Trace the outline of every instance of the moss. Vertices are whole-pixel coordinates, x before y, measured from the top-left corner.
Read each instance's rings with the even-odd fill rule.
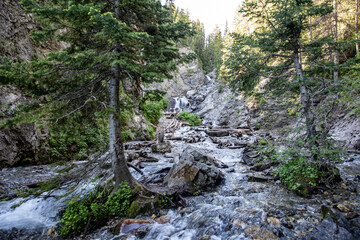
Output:
[[[21,201],[20,203],[12,205],[12,206],[9,208],[14,209],[18,207],[23,203]]]
[[[75,165],[73,164],[69,166],[62,169],[56,172],[59,174],[66,173],[67,173],[75,167]]]
[[[40,184],[40,191],[42,192],[46,192],[52,190],[52,189],[56,189],[60,187],[60,178],[58,177],[54,177],[56,178],[53,178],[47,181]]]
[[[150,197],[138,196],[131,204],[128,210],[126,215],[129,217],[135,217],[141,214],[147,213],[148,212],[152,212],[157,208],[164,205],[162,201],[163,200],[158,197]]]

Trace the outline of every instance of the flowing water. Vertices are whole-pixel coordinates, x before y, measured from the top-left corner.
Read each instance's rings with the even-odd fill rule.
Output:
[[[156,213],[158,217],[165,215],[169,216],[170,222],[163,224],[154,223],[147,226],[146,232],[142,239],[168,239],[172,240],[213,239],[299,239],[313,229],[321,220],[320,206],[331,204],[331,200],[321,195],[308,198],[302,198],[287,190],[278,182],[253,182],[249,181],[250,168],[242,163],[243,149],[219,148],[205,133],[206,127],[182,127],[175,132],[173,136],[188,139],[196,137],[201,140],[196,143],[187,143],[181,140],[171,141],[172,153],[167,155],[151,153],[150,148],[146,149],[150,156],[157,158],[158,162],[142,162],[144,175],[150,175],[160,170],[173,165],[179,158],[184,149],[190,145],[226,164],[228,168],[222,169],[226,180],[212,192],[199,192],[198,196],[186,197],[186,207],[177,209],[164,209]],[[0,238],[17,239],[33,239],[46,238],[46,232],[60,220],[60,213],[64,208],[67,202],[72,196],[91,190],[95,184],[85,180],[80,183],[72,194],[62,198],[73,185],[63,186],[59,189],[50,193],[44,193],[38,197],[16,198],[12,200],[0,202]],[[1,177],[3,181],[15,182],[22,178],[50,177],[56,175],[56,171],[47,165],[42,167],[23,167],[3,170]],[[360,157],[351,162],[338,164],[345,181],[354,181],[360,176]],[[110,230],[105,228],[87,236],[90,239],[141,239],[137,236],[125,234],[113,236]],[[240,141],[249,143],[254,142],[255,137],[244,134],[239,140],[237,136],[230,136],[218,138],[219,141],[225,142]],[[352,203],[354,208],[360,209],[359,195],[355,193],[346,193],[343,198]],[[187,98],[176,98],[175,109],[188,106]],[[146,216],[139,216],[139,218],[151,220],[152,213]],[[135,178],[141,178],[140,174],[131,170]],[[17,175],[10,175],[18,171]]]
[[[172,155],[179,155],[189,144],[230,166],[224,172],[226,177],[225,182],[212,192],[201,193],[200,196],[186,197],[187,204],[186,208],[166,210],[161,211],[161,214],[166,215],[170,218],[170,222],[165,224],[154,223],[147,227],[147,232],[143,239],[180,239],[184,240],[201,239],[299,239],[313,229],[321,220],[320,207],[327,204],[326,200],[315,196],[309,199],[300,197],[287,190],[279,183],[260,183],[248,181],[249,168],[242,163],[243,149],[220,149],[208,138],[205,132],[196,130],[186,126],[177,131],[174,136],[189,137],[200,136],[204,141],[196,143],[185,143],[181,141],[172,141]],[[159,163],[146,163],[144,170],[147,175],[172,165],[167,158],[159,154],[152,154],[159,159]],[[123,234],[115,237],[108,231],[101,231],[91,237],[95,239],[118,239],[122,236],[126,239],[141,239],[133,235]],[[352,198],[356,204],[360,205],[357,196],[353,193]],[[243,140],[252,141],[252,137],[244,135]],[[232,136],[220,138],[222,141],[231,140]],[[360,160],[352,164],[360,164]],[[150,219],[148,215],[143,217]]]

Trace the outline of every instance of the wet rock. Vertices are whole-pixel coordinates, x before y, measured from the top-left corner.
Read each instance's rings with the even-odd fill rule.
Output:
[[[131,162],[139,158],[140,156],[140,154],[135,151],[126,151],[126,157],[128,162]]]
[[[267,182],[275,180],[275,178],[267,176],[262,175],[262,174],[255,173],[255,174],[248,175],[248,181],[251,182]]]
[[[237,227],[238,228],[244,229],[247,225],[245,221],[237,219],[233,219],[232,222],[233,226]]]
[[[205,132],[207,133],[205,134],[208,134],[208,136],[213,137],[223,137],[228,136],[230,135],[229,131],[225,130],[209,130]]]
[[[358,151],[360,151],[360,139],[357,139],[355,143],[353,148]]]
[[[189,208],[185,208],[181,209],[179,213],[183,216],[185,213],[191,213],[191,209]]]
[[[342,212],[349,212],[353,210],[349,207],[343,204],[337,204],[336,207],[338,209]]]
[[[268,217],[270,218],[267,218],[267,222],[272,225],[278,226],[282,224],[280,220],[276,218],[272,217]]]
[[[255,151],[252,151],[244,153],[243,160],[242,158],[243,162],[247,165],[250,166],[254,165],[257,160],[257,158],[259,155],[259,153]]]
[[[56,235],[55,227],[53,226],[48,230],[47,235],[48,236],[53,237],[57,236]]]
[[[308,240],[327,240],[332,239],[351,240],[355,240],[355,239],[349,231],[342,227],[337,225],[333,218],[329,217],[324,220],[310,233],[303,239]]]
[[[255,171],[263,171],[268,169],[274,164],[270,163],[265,163],[267,164],[260,164],[250,167],[250,170]]]
[[[145,226],[152,224],[152,222],[148,220],[134,219],[125,219],[116,225],[113,229],[114,234],[124,233],[126,234],[130,233],[131,234],[135,234],[137,230]]]
[[[161,142],[153,144],[151,147],[151,148],[154,153],[164,153],[171,152],[171,147],[172,149],[171,143],[168,141],[164,141],[166,142]]]
[[[264,229],[262,229],[258,226],[254,225],[250,227],[245,229],[244,231],[246,235],[255,239],[260,239],[267,240],[278,239],[278,237],[276,235],[269,231]]]
[[[169,222],[170,222],[171,218],[170,220],[170,217],[169,217],[165,215],[166,216],[162,216],[156,219],[156,222],[160,224],[165,224]]]
[[[182,188],[186,191],[191,192],[201,189],[205,189],[216,185],[224,179],[223,173],[219,170],[217,165],[214,159],[202,153],[198,150],[192,147],[187,147],[184,151],[180,157],[179,162],[174,165],[167,176],[165,177],[168,187],[173,188]]]

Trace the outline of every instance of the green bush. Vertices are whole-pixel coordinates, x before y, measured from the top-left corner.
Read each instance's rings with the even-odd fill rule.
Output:
[[[76,199],[67,206],[65,213],[64,213],[60,222],[61,224],[60,234],[65,237],[80,234],[88,230],[91,230],[105,223],[112,217],[120,217],[125,216],[126,212],[130,205],[131,191],[127,183],[122,183],[116,193],[112,193],[112,187],[109,187],[96,190],[83,199],[79,201]]]
[[[293,190],[300,195],[305,196],[309,193],[309,188],[317,186],[319,179],[323,177],[324,173],[314,164],[309,164],[307,158],[303,156],[298,156],[300,157],[294,158],[282,165],[278,169],[278,174],[281,180],[289,189]]]
[[[179,119],[187,122],[192,126],[197,126],[201,125],[202,122],[200,118],[197,114],[193,113],[190,113],[186,111],[182,111],[178,117]]]
[[[335,148],[333,142],[323,139],[318,146],[309,149],[303,147],[307,144],[299,139],[296,139],[292,141],[291,140],[292,146],[287,148],[287,150],[280,154],[282,159],[287,159],[287,161],[280,165],[277,172],[281,180],[289,189],[293,190],[298,194],[304,196],[308,195],[311,189],[324,184],[330,184],[339,181],[339,171],[333,166],[332,162],[336,161],[340,161],[340,157],[343,153],[342,149]]]
[[[155,90],[149,90],[141,100],[140,103],[139,107],[143,112],[145,117],[148,121],[152,123],[156,123],[160,118],[162,116],[161,114],[161,110],[165,110],[168,106],[169,102],[168,99],[164,98],[163,96],[165,93],[161,91]]]

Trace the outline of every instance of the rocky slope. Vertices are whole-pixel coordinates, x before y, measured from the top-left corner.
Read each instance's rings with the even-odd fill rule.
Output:
[[[176,97],[183,96],[189,91],[203,85],[205,81],[205,77],[203,71],[199,65],[199,64],[196,58],[189,63],[186,63],[179,65],[177,71],[173,73],[173,79],[167,79],[160,83],[153,83],[146,87],[147,90],[151,90],[156,89],[161,90],[166,92],[166,98],[172,98]],[[188,48],[184,47],[179,49],[181,54],[188,54],[193,52]]]
[[[23,8],[20,4],[18,0],[2,0],[0,3],[0,60],[4,57],[9,57],[18,60],[30,60],[37,55],[42,55],[52,50],[64,47],[63,43],[52,42],[42,43],[37,43],[32,40],[30,36],[31,31],[37,28],[37,26],[31,15],[23,12]]]

